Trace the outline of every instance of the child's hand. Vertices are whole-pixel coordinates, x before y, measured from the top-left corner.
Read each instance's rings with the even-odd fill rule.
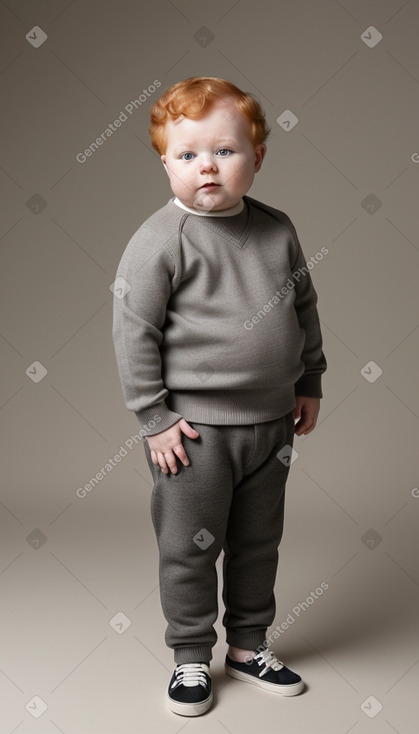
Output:
[[[181,441],[182,432],[190,438],[194,439],[198,437],[199,433],[182,418],[182,419],[167,429],[146,439],[150,448],[152,463],[160,466],[161,470],[164,474],[168,474],[170,469],[173,474],[177,473],[176,455],[185,466],[189,465],[189,460]]]
[[[299,436],[303,434],[305,435],[311,432],[314,428],[316,424],[318,415],[320,408],[320,399],[301,396],[296,396],[296,406],[293,410],[294,420],[298,420],[295,426],[295,434]]]

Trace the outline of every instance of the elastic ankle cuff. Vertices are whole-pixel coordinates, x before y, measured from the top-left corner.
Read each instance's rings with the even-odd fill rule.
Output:
[[[201,646],[179,647],[174,649],[174,659],[176,664],[208,662],[212,659],[212,646],[203,645]]]
[[[250,630],[233,630],[229,629],[226,634],[226,640],[227,644],[241,649],[254,651],[259,647],[265,647],[264,643],[266,638],[266,633],[267,629],[248,631]]]

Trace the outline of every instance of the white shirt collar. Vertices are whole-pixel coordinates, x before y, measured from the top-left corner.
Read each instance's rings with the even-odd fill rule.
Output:
[[[192,214],[200,216],[209,216],[222,217],[233,216],[239,214],[243,210],[244,206],[244,200],[242,199],[234,206],[225,210],[204,212],[198,211],[185,205],[176,197],[174,197],[173,201],[176,205]]]

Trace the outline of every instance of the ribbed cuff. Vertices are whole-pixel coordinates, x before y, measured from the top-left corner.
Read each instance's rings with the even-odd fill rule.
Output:
[[[244,650],[254,650],[263,644],[266,638],[267,627],[259,630],[233,629],[226,629],[226,640],[227,644]]]
[[[321,383],[322,373],[314,373],[312,374],[303,374],[301,378],[295,383],[295,395],[316,398],[323,398]]]
[[[143,431],[145,436],[152,436],[165,430],[173,425],[180,420],[183,416],[169,409],[164,402],[162,402],[150,408],[139,411],[135,413]]]
[[[212,646],[204,645],[199,646],[179,647],[174,648],[174,659],[176,664],[208,662],[212,659]]]

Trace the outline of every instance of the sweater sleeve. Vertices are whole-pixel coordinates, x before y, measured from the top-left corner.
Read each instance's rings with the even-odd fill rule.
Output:
[[[295,395],[308,397],[323,398],[321,383],[322,375],[328,367],[322,348],[323,344],[317,307],[317,296],[303,252],[294,227],[290,222],[297,249],[295,262],[292,269],[292,277],[296,284],[295,289],[296,293],[295,302],[295,307],[299,324],[305,334],[305,341],[301,358],[305,367],[305,371],[295,384]]]
[[[168,428],[180,420],[183,416],[170,410],[164,402],[169,393],[162,380],[162,362],[159,348],[163,340],[163,329],[168,301],[172,291],[176,268],[173,256],[163,242],[157,242],[152,232],[143,225],[130,240],[119,263],[114,284],[113,321],[112,334],[120,380],[126,407],[134,412],[147,435],[154,435]]]

